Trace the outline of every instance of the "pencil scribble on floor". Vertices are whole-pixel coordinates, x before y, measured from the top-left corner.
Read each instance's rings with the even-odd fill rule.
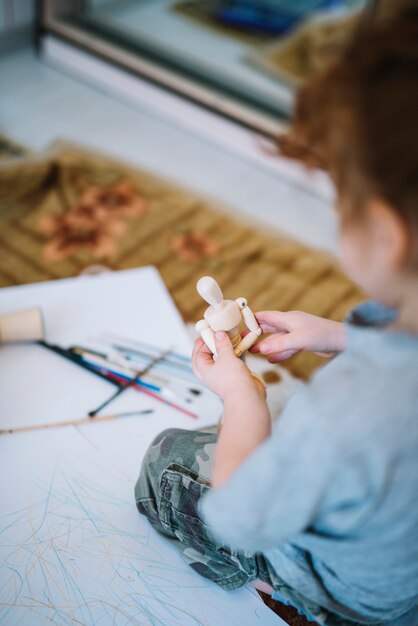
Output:
[[[81,625],[124,624],[159,626],[226,624],[241,626],[257,623],[261,619],[266,623],[276,623],[277,617],[248,593],[227,594],[187,568],[168,539],[161,539],[137,513],[130,482],[112,467],[71,427],[62,432],[32,439],[33,434],[11,435],[1,441],[0,450],[5,462],[11,464],[9,477],[0,478],[0,498],[3,504],[0,519],[0,623],[10,626],[21,624],[77,624]],[[248,611],[241,610],[248,601]]]

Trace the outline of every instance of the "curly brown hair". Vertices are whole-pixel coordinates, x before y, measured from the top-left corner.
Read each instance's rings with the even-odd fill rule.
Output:
[[[324,72],[303,88],[298,94],[292,126],[287,134],[279,138],[279,148],[284,155],[300,160],[311,166],[319,166],[327,170],[335,182],[341,203],[351,215],[360,215],[364,200],[371,197],[378,197],[384,200],[410,224],[418,228],[418,7],[416,1],[388,20],[373,19],[363,24],[340,58]]]

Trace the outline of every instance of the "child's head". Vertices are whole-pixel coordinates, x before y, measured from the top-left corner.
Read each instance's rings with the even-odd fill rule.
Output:
[[[374,296],[395,307],[399,298],[393,280],[400,275],[418,279],[418,8],[411,7],[389,21],[383,22],[373,18],[356,36],[340,60],[301,91],[297,101],[294,121],[290,133],[279,141],[283,153],[302,160],[311,165],[320,165],[328,170],[336,185],[341,223],[341,256],[347,273],[359,284]]]

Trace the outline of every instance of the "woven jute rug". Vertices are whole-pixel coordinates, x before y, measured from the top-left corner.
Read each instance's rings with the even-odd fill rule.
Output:
[[[0,287],[79,275],[88,266],[99,264],[118,270],[153,264],[158,268],[185,321],[197,321],[206,307],[194,288],[198,278],[207,274],[214,276],[228,298],[246,297],[254,311],[269,309],[287,310],[298,309],[341,321],[349,309],[363,299],[362,294],[341,272],[332,258],[285,238],[267,234],[231,214],[226,208],[150,174],[74,145],[58,142],[42,154],[29,154],[20,147],[3,140],[0,144]],[[306,379],[323,360],[311,354],[300,354],[285,363],[294,375]]]

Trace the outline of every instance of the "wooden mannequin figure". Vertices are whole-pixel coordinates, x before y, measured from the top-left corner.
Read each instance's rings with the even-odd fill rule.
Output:
[[[206,276],[199,279],[196,286],[199,294],[209,305],[204,314],[204,318],[196,323],[195,328],[216,359],[216,351],[214,334],[218,331],[224,331],[228,334],[237,357],[244,358],[244,354],[258,339],[262,333],[261,329],[246,299],[242,297],[235,300],[224,300],[222,292],[217,282],[211,276]],[[245,337],[241,337],[241,325],[242,321],[249,331]],[[256,373],[250,372],[261,384],[265,390],[264,382]]]

